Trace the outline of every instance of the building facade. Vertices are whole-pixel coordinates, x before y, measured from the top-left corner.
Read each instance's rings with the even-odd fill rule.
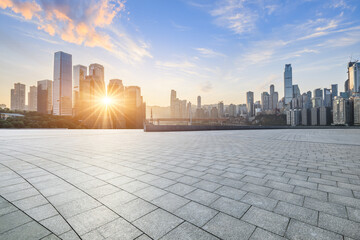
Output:
[[[289,104],[290,103],[293,96],[293,92],[292,77],[292,69],[291,64],[287,64],[285,65],[284,76],[284,98],[285,104]]]
[[[55,53],[54,58],[54,71],[53,94],[53,114],[63,116],[72,116],[72,55],[60,51]]]
[[[53,82],[50,80],[42,80],[37,82],[37,112],[44,114],[52,114],[52,105],[53,96],[52,98]]]
[[[85,83],[85,78],[87,74],[87,67],[82,65],[77,65],[73,66],[73,102],[72,100],[73,107],[73,116],[78,117],[82,109],[80,97],[80,91],[83,87],[84,86],[80,86]]]
[[[25,84],[17,83],[15,83],[13,89],[11,89],[11,104],[10,109],[13,110],[24,111],[25,109],[25,88],[26,88]]]
[[[30,86],[30,89],[28,93],[28,111],[37,111],[37,87],[35,86]]]

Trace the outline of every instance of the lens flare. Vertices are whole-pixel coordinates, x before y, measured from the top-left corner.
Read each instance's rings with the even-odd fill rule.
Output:
[[[102,100],[102,103],[105,105],[111,105],[112,101],[112,99],[108,97],[104,97]]]

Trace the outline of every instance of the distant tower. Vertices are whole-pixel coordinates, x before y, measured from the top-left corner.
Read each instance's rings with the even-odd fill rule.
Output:
[[[17,83],[14,84],[14,89],[11,89],[11,110],[18,110],[22,111],[25,110],[25,84]]]
[[[250,117],[254,116],[254,93],[250,91],[246,93],[247,103],[247,108],[248,114]]]
[[[53,82],[50,80],[42,80],[37,82],[37,112],[45,114],[51,114],[52,110],[52,103],[53,97],[52,99]]]
[[[284,76],[284,96],[285,104],[289,104],[291,102],[293,95],[292,77],[292,69],[291,64],[287,64],[285,65]]]
[[[60,51],[55,53],[54,58],[54,71],[53,94],[53,115],[61,115],[72,116],[72,55]]]
[[[198,96],[197,99],[197,108],[200,109],[201,107],[201,96]]]
[[[30,91],[28,93],[28,111],[37,111],[37,87],[35,86],[30,86]]]

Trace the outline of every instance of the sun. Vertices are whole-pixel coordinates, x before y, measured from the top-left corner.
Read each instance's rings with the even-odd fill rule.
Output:
[[[107,106],[110,105],[111,105],[112,101],[112,99],[108,97],[104,97],[102,100],[102,103]]]

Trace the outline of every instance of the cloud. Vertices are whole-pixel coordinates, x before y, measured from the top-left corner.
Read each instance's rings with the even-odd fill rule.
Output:
[[[176,22],[171,21],[172,26],[178,30],[179,31],[186,31],[191,30],[191,27],[181,25],[174,23]]]
[[[122,37],[118,38],[118,33],[114,39],[114,32],[110,30],[115,18],[125,11],[125,0],[81,0],[77,1],[67,0],[41,0],[37,1],[2,0],[0,3],[0,8],[7,9],[11,9],[13,12],[21,14],[27,20],[32,20],[38,25],[38,29],[42,30],[52,36],[58,35],[64,41],[80,45],[91,47],[100,47],[112,52],[116,55],[129,62],[138,61],[145,57],[151,57],[146,45],[129,40],[130,38],[123,32]],[[125,45],[118,42],[123,40],[129,45],[125,47],[119,48],[119,45]],[[137,54],[129,54],[131,49],[137,51]]]
[[[216,8],[209,12],[215,19],[215,23],[219,25],[227,28],[237,34],[240,34],[252,31],[256,27],[256,22],[259,17],[258,12],[254,11],[249,7],[247,7],[244,0],[225,0],[218,3]]]
[[[196,50],[204,57],[209,57],[207,58],[214,57],[219,57],[217,56],[225,57],[225,55],[221,53],[217,52],[213,51],[215,50],[204,48],[195,48],[195,50]]]

